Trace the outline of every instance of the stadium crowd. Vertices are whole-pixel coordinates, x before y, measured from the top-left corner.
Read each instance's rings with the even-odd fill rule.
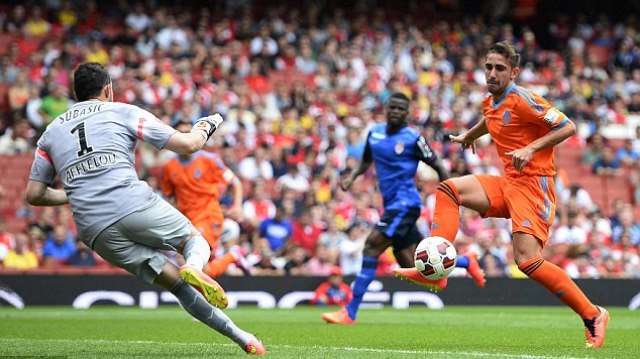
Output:
[[[500,173],[492,158],[488,138],[484,138],[475,154],[444,140],[449,133],[462,133],[477,121],[484,92],[483,50],[496,41],[511,40],[522,54],[522,72],[517,83],[540,93],[587,131],[563,145],[584,148],[583,163],[602,176],[628,175],[634,187],[633,197],[616,202],[613,213],[606,213],[593,204],[589,193],[559,173],[557,216],[546,255],[576,278],[640,278],[640,223],[634,217],[634,204],[640,203],[640,129],[619,148],[610,147],[601,130],[610,124],[627,124],[629,114],[640,114],[640,35],[635,15],[613,20],[605,15],[560,14],[549,20],[546,28],[510,25],[515,15],[500,12],[500,1],[494,1],[493,17],[448,11],[449,18],[432,15],[437,5],[406,2],[411,14],[402,15],[369,1],[355,1],[352,7],[330,7],[323,0],[287,8],[289,1],[261,6],[251,1],[218,2],[215,7],[182,6],[120,1],[102,7],[95,1],[52,0],[0,7],[1,48],[0,78],[7,100],[0,112],[0,155],[30,152],[46,125],[74,102],[69,90],[73,67],[87,60],[106,65],[113,80],[115,100],[134,104],[147,109],[169,125],[220,112],[226,120],[209,147],[242,179],[246,197],[239,241],[258,275],[329,275],[337,264],[345,275],[358,274],[367,229],[378,220],[381,203],[371,174],[356,182],[349,193],[338,190],[337,181],[362,155],[366,132],[373,123],[384,121],[383,104],[394,91],[406,93],[413,101],[412,122],[449,166],[453,176],[475,173]],[[59,266],[100,266],[107,265],[78,240],[68,207],[35,209],[26,205],[0,219],[0,262],[4,268],[29,268]],[[487,276],[524,277],[512,260],[508,220],[484,219],[471,210],[464,210],[456,244],[460,252],[477,253]],[[140,176],[159,191],[160,167],[171,156],[141,143],[137,151]],[[424,166],[417,176],[426,203],[419,226],[428,236],[436,176]],[[5,221],[14,217],[28,219],[26,230],[8,234]],[[395,263],[390,252],[381,258],[378,274],[389,274]],[[231,198],[223,196],[220,202],[228,204]]]

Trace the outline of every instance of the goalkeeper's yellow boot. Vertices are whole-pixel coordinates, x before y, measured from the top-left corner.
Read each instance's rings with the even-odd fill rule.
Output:
[[[350,317],[346,307],[342,307],[339,311],[335,312],[327,312],[322,314],[321,317],[324,320],[329,324],[355,324],[356,320]]]
[[[218,283],[201,270],[191,265],[185,265],[180,268],[179,273],[181,278],[201,293],[208,302],[215,307],[222,309],[226,308],[228,305],[228,299],[224,290]]]
[[[438,280],[430,280],[426,278],[419,273],[417,269],[413,268],[398,268],[393,270],[394,275],[402,280],[424,287],[425,287],[431,291],[436,292],[443,290],[446,286],[448,281],[448,276]]]
[[[591,319],[585,319],[584,322],[585,327],[586,347],[589,348],[599,348],[604,345],[605,340],[606,328],[610,319],[610,316],[607,310],[599,306],[596,306],[600,313],[598,316]]]

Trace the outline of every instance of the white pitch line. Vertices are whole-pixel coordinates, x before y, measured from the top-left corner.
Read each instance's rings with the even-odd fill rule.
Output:
[[[321,346],[270,345],[266,344],[266,349],[274,348],[279,349],[296,349],[320,351],[349,352],[362,352],[382,354],[436,355],[473,357],[486,358],[502,358],[525,359],[583,359],[589,357],[550,356],[546,355],[523,355],[500,353],[490,353],[474,351],[472,352],[416,350],[388,349],[365,348],[351,347]],[[204,343],[196,342],[192,343],[178,342],[162,342],[143,340],[135,340],[127,341],[123,340],[81,339],[36,339],[14,338],[0,338],[0,343],[5,342],[47,342],[76,343],[80,342],[90,344],[138,344],[188,346],[220,346],[229,347],[236,346],[235,344],[209,343]]]

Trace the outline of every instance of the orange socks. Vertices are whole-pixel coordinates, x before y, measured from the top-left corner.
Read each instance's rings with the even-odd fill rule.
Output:
[[[538,257],[535,257],[517,266],[522,272],[542,285],[584,319],[590,319],[598,316],[599,312],[596,308],[579,288],[563,270],[559,267]]]
[[[230,264],[235,263],[235,257],[230,253],[228,253],[223,256],[215,259],[209,262],[206,267],[208,271],[206,271],[209,276],[213,278],[217,277],[221,275],[226,271]]]
[[[455,185],[451,181],[447,180],[442,182],[437,186],[436,193],[436,203],[435,210],[431,227],[431,236],[439,236],[447,239],[452,242],[453,242],[458,231],[460,214],[460,199],[458,191]]]

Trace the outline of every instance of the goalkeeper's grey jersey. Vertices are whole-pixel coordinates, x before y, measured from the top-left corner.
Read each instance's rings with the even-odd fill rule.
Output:
[[[145,182],[139,180],[135,169],[134,149],[138,139],[147,142],[159,149],[163,147],[175,130],[162,122],[152,114],[138,107],[122,103],[94,101],[85,101],[73,105],[68,111],[54,119],[37,143],[36,155],[30,173],[30,179],[51,184],[58,175],[68,196],[80,239],[91,246],[96,236],[110,225],[133,212],[151,206],[160,199]]]

